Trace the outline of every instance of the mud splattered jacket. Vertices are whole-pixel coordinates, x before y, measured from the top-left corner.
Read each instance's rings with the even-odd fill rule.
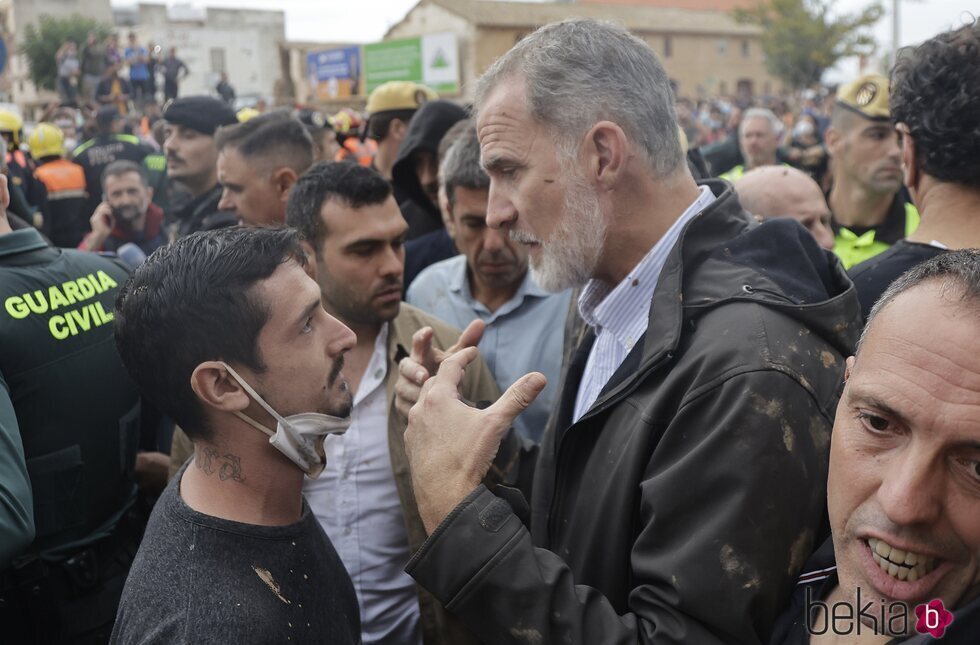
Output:
[[[852,351],[862,321],[854,288],[833,254],[821,250],[795,221],[776,219],[757,226],[742,209],[729,183],[708,182],[719,199],[688,224],[666,262],[652,300],[648,330],[584,416],[571,424],[576,394],[594,336],[587,331],[564,376],[559,404],[539,449],[530,504],[530,531],[519,516],[526,507],[517,491],[478,487],[445,519],[410,562],[407,570],[487,643],[626,643],[766,643],[776,617],[789,598],[807,556],[822,538],[829,439],[846,357]]]

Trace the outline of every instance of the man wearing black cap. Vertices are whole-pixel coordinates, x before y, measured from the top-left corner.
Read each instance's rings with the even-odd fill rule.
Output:
[[[78,146],[73,153],[73,161],[84,167],[88,199],[81,210],[88,218],[102,201],[102,190],[101,179],[104,169],[111,163],[118,160],[128,160],[139,164],[151,150],[135,136],[121,133],[123,119],[116,107],[109,105],[99,109],[96,116],[97,135]]]
[[[164,148],[166,156],[168,179],[179,183],[189,192],[189,198],[167,213],[172,238],[179,238],[200,230],[209,230],[237,224],[237,215],[218,211],[222,190],[218,182],[216,164],[218,155],[214,135],[218,127],[238,123],[235,114],[229,106],[217,99],[205,96],[192,96],[175,99],[162,115],[166,122]]]

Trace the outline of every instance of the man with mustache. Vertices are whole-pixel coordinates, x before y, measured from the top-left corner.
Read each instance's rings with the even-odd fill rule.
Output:
[[[771,642],[775,645],[837,643],[928,643],[975,644],[980,633],[980,383],[980,338],[977,312],[980,305],[980,253],[975,249],[948,252],[919,264],[891,284],[874,307],[855,356],[848,358],[845,387],[836,415],[830,457],[827,504],[833,536],[810,557],[789,608],[780,619]]]
[[[304,476],[317,477],[323,472],[325,436],[344,431],[350,423],[351,395],[339,366],[355,341],[352,331],[323,309],[317,284],[304,271],[307,259],[294,230],[231,228],[191,235],[161,249],[136,269],[117,299],[113,320],[116,344],[125,366],[145,397],[181,426],[194,443],[194,457],[178,473],[156,503],[125,586],[110,644],[201,642],[358,644],[360,627],[356,597],[340,560],[302,495]]]
[[[551,292],[582,285],[578,307],[588,327],[562,377],[560,398],[538,449],[529,503],[515,491],[481,485],[490,460],[513,441],[512,421],[547,384],[541,373],[526,374],[485,411],[464,404],[455,386],[479,351],[468,347],[440,362],[437,374],[410,358],[401,362],[401,374],[422,387],[405,435],[415,497],[429,537],[406,570],[486,642],[588,644],[765,643],[813,544],[822,537],[827,450],[844,360],[856,339],[860,316],[853,287],[838,264],[795,222],[775,218],[760,224],[743,210],[729,182],[694,182],[680,143],[670,80],[650,46],[621,27],[588,19],[572,19],[539,28],[490,66],[476,88],[477,130],[490,183],[487,223],[526,245],[537,283]]]
[[[889,87],[888,78],[875,74],[861,77],[839,89],[825,141],[832,162],[833,186],[826,198],[833,215],[832,225],[835,233],[835,251],[846,268],[871,258],[912,233],[918,225],[919,215],[902,186],[901,152],[897,136],[890,119],[888,105]]]
[[[206,96],[190,96],[176,99],[169,104],[163,115],[166,124],[164,146],[168,180],[178,183],[187,191],[188,197],[167,214],[172,238],[182,237],[200,230],[209,230],[238,224],[238,216],[219,209],[222,192],[218,179],[216,166],[218,153],[215,141],[215,132],[220,127],[238,122],[234,112],[227,104],[215,98]]]
[[[483,323],[476,322],[463,334],[402,301],[404,245],[408,227],[393,196],[391,185],[375,170],[349,162],[322,162],[313,166],[294,185],[287,204],[287,224],[297,229],[310,260],[308,268],[319,285],[324,309],[354,330],[358,341],[346,357],[345,372],[353,398],[352,424],[347,434],[327,442],[327,468],[321,479],[306,481],[305,492],[315,514],[337,549],[353,581],[360,602],[363,643],[438,644],[453,645],[473,642],[472,637],[403,572],[410,556],[426,537],[414,500],[403,440],[406,420],[395,412],[393,387],[398,375],[397,361],[408,353],[415,331],[428,327],[427,343],[449,351],[478,342]],[[462,396],[473,402],[496,400],[500,390],[483,364],[475,365],[461,385]],[[513,482],[516,473],[497,470],[488,479]],[[513,461],[502,455],[502,463]]]
[[[527,247],[510,239],[506,230],[490,228],[486,223],[490,179],[480,165],[480,145],[474,122],[448,150],[439,173],[447,198],[449,217],[445,225],[461,254],[428,267],[412,282],[406,298],[409,303],[457,327],[465,327],[477,318],[488,326],[478,346],[502,390],[529,371],[539,370],[553,383],[557,383],[562,363],[564,339],[564,321],[569,311],[571,290],[554,294],[544,291],[534,281],[528,268]],[[555,392],[553,387],[537,398],[515,422],[515,428],[526,438],[538,443],[547,422]]]
[[[103,172],[102,181],[104,199],[90,219],[92,231],[86,235],[79,246],[80,250],[97,251],[118,251],[121,246],[131,243],[137,245],[146,257],[167,242],[163,227],[164,213],[152,200],[153,191],[147,184],[147,174],[144,166],[125,160],[112,162]]]

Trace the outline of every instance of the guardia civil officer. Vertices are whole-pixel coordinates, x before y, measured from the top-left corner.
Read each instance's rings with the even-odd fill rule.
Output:
[[[0,178],[0,387],[0,639],[6,643],[104,643],[108,638],[121,592],[142,528],[135,506],[134,467],[139,438],[140,407],[137,391],[117,355],[112,332],[113,304],[128,272],[119,261],[95,254],[51,247],[34,227],[12,231],[5,212],[8,201],[6,178]]]

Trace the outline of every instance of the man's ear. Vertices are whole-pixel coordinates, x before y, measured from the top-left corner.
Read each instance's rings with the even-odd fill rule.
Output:
[[[451,239],[455,240],[456,230],[454,216],[453,205],[448,198],[443,187],[440,187],[439,192],[440,209],[443,216],[443,219],[446,230]]]
[[[826,148],[830,157],[836,156],[837,150],[842,136],[841,132],[832,126],[827,128],[824,134],[824,140]]]
[[[918,188],[918,183],[921,178],[921,174],[916,155],[916,143],[906,127],[902,123],[896,126],[902,133],[902,149],[901,149],[904,183],[911,192],[916,192]]]
[[[317,260],[314,248],[307,240],[300,240],[300,246],[306,255],[307,259],[305,271],[310,278],[316,281],[317,271]]]
[[[391,137],[395,140],[400,141],[404,139],[407,131],[407,125],[403,120],[395,118],[391,120],[389,124],[389,137]]]
[[[206,405],[218,410],[229,412],[245,410],[250,404],[250,398],[243,388],[231,375],[223,363],[219,361],[207,361],[198,365],[194,370],[191,376],[191,387],[199,399]]]
[[[846,359],[845,364],[844,381],[845,385],[849,379],[855,363],[855,356],[851,356]]]
[[[271,180],[275,189],[279,192],[280,200],[286,202],[292,188],[295,184],[298,178],[296,172],[292,168],[286,167],[277,169],[273,172]]]
[[[608,190],[614,187],[624,174],[631,152],[630,146],[627,136],[620,126],[609,121],[600,121],[594,125],[586,135],[584,152],[588,158],[588,171],[595,179],[600,186]]]

